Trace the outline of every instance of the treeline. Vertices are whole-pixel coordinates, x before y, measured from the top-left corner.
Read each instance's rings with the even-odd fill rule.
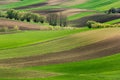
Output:
[[[19,20],[24,21],[26,20],[28,22],[33,21],[37,23],[39,22],[44,23],[44,19],[45,21],[44,17],[39,15],[39,14],[27,12],[15,10],[13,9],[9,10],[7,10],[6,13],[2,14],[4,15],[0,17],[5,17],[11,19]]]
[[[49,24],[50,25],[55,26],[59,26],[63,27],[67,26],[67,16],[62,14],[63,13],[58,14],[54,13],[50,14],[48,14],[47,17],[47,21]]]
[[[112,24],[114,25],[109,24],[101,23],[93,21],[88,21],[87,24],[88,27],[91,28],[111,28],[116,27],[120,27],[120,25],[118,24]]]
[[[36,13],[32,13],[19,10],[9,9],[11,10],[4,11],[0,11],[0,17],[5,17],[6,18],[18,20],[23,21],[31,22],[32,21],[36,23],[40,23],[38,22],[42,23],[46,22],[50,24],[48,25],[56,26],[60,26],[64,27],[67,26],[67,16],[62,14],[61,12],[60,14],[54,13],[49,14],[45,17],[46,16],[42,16]]]
[[[105,12],[109,14],[114,13],[120,13],[120,8],[110,8],[110,9]]]

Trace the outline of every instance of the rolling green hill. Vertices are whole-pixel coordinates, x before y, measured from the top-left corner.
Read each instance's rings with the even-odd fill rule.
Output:
[[[30,70],[42,70],[46,71],[53,72],[61,73],[61,76],[54,77],[45,79],[42,80],[65,80],[67,79],[72,80],[76,79],[87,80],[102,80],[100,79],[105,80],[115,80],[120,79],[119,75],[120,71],[120,66],[119,62],[120,58],[120,54],[115,55],[111,56],[98,59],[86,61],[78,62],[64,64],[47,66],[39,67],[31,67]]]
[[[89,1],[83,4],[73,6],[71,7],[78,8],[85,8],[90,9],[101,10],[105,10],[115,6],[115,7],[119,7],[119,6],[115,4],[119,3],[119,1],[117,0],[98,0],[100,1],[93,0],[89,0]]]
[[[0,80],[120,80],[120,62],[119,64],[120,58],[120,28],[110,28],[94,29],[90,29],[86,27],[84,28],[75,28],[67,27],[69,28],[64,28],[66,30],[59,29],[61,30],[37,31],[26,31],[28,30],[17,32],[19,33],[4,34],[0,34]],[[68,22],[71,23],[71,24],[67,26],[72,26],[72,23],[75,25],[76,24],[80,27],[83,23],[85,25],[88,20],[95,20],[99,22],[106,22],[107,24],[111,24],[120,23],[120,18],[119,20],[120,15],[118,14],[108,14],[104,13],[104,11],[109,9],[112,7],[119,8],[119,5],[120,1],[118,0],[23,0],[19,1],[19,0],[15,3],[10,3],[6,5],[0,5],[0,9],[2,10],[11,9],[9,8],[21,9],[25,11],[35,12],[41,14],[41,10],[44,16],[48,15],[46,14],[53,12],[57,11],[56,12],[60,13],[61,11],[68,15]],[[31,22],[32,25],[36,25],[38,23],[35,23]],[[9,27],[12,22],[8,22]],[[1,23],[6,21],[2,20],[1,18]],[[11,20],[14,22],[16,20]],[[27,25],[27,27],[31,27],[29,26]],[[2,26],[1,24],[0,27]]]
[[[64,30],[50,31],[26,31],[13,34],[0,35],[1,39],[0,37],[0,49],[5,49],[14,48],[22,46],[24,46],[28,45],[42,42],[51,40],[66,36],[66,35],[75,34],[73,33],[78,33],[83,30],[84,31],[85,30],[89,30],[86,28],[82,29],[70,30]]]

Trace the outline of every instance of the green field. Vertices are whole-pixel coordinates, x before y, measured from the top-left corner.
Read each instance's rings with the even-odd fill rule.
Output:
[[[19,7],[25,6],[38,3],[45,2],[47,0],[25,0],[18,2],[6,5],[4,5],[0,6],[0,9],[9,9]]]
[[[84,39],[80,38],[76,38],[78,37],[73,35],[73,34],[78,33],[80,33],[85,32],[90,30],[87,28],[82,28],[84,29],[73,30],[57,31],[50,31],[52,36],[52,33],[57,32],[58,32],[59,36],[60,34],[60,32],[64,34],[64,35],[55,38],[57,39],[55,40],[54,41],[55,37],[52,39],[51,40],[53,41],[48,41],[48,40],[48,36],[46,35],[47,38],[45,38],[44,39],[43,43],[39,43],[35,42],[38,44],[34,45],[31,45],[30,47],[30,44],[23,43],[23,45],[27,45],[29,46],[22,47],[20,47],[16,46],[17,45],[15,44],[14,44],[15,48],[11,47],[10,45],[9,48],[13,48],[14,49],[10,49],[0,50],[0,59],[5,59],[9,58],[22,57],[35,55],[39,55],[47,53],[57,52],[67,50],[74,48],[78,46],[86,45],[92,43],[93,43],[94,38],[92,39],[91,40],[91,41],[79,44],[78,43],[82,42],[83,40],[87,40],[92,37],[89,37],[85,39],[83,38]],[[65,31],[67,34],[66,38],[65,36]],[[73,40],[69,40],[74,37],[75,37]],[[41,31],[44,33],[46,33],[46,31]],[[38,36],[34,36],[37,38],[38,40]],[[77,42],[73,42],[75,39],[76,41]],[[6,43],[6,46],[7,44],[8,40]],[[97,40],[98,42],[99,37]],[[82,36],[83,35],[79,36],[82,37]],[[31,36],[30,39],[32,39]],[[95,39],[94,43],[96,41]],[[13,44],[14,42],[14,41],[12,42]],[[71,42],[73,43],[71,44],[70,44]],[[18,44],[21,45],[21,43]],[[68,35],[69,32],[69,37]],[[86,35],[87,37],[87,32]],[[80,34],[75,34],[78,35]],[[39,39],[41,40],[40,37]],[[1,43],[3,44],[2,41]],[[4,47],[5,48],[8,46]],[[72,35],[70,35],[71,33]],[[4,36],[6,36],[5,34]],[[43,39],[43,37],[41,38]],[[7,40],[9,39],[5,39]],[[17,39],[16,41],[18,41]],[[20,40],[19,42],[21,42]],[[19,48],[16,48],[17,47],[18,47]],[[50,33],[49,34],[50,36]],[[46,42],[47,41],[49,42]],[[18,54],[19,53],[21,54]]]
[[[21,68],[3,68],[1,65],[0,71],[1,69],[0,75],[1,73],[0,79],[5,80],[8,78],[10,80],[15,80],[13,79],[21,80],[67,80],[67,79],[71,80],[75,80],[79,79],[84,80],[102,80],[100,79],[107,80],[116,80],[120,78],[119,75],[120,71],[119,59],[120,61],[120,54],[116,54],[118,55],[114,55],[97,59],[83,61],[73,62],[61,64],[52,65],[44,66],[27,67]],[[83,29],[81,32],[81,33],[74,34],[67,37],[49,42],[47,42],[37,45],[30,46],[17,48],[11,49],[0,50],[0,59],[4,59],[21,57],[30,56],[32,53],[32,55],[36,55],[36,53],[43,53],[41,52],[42,50],[48,53],[52,51],[55,52],[60,50],[68,50],[79,46],[83,46],[94,43],[118,34],[119,32],[118,28],[111,28],[109,29],[101,29],[93,30]],[[97,32],[98,33],[103,33],[104,35],[104,36],[101,34],[93,34]],[[88,42],[86,41],[89,40]],[[21,54],[18,54],[19,53]],[[28,79],[27,78],[28,76]]]
[[[116,19],[111,21],[105,22],[108,24],[112,24],[119,23],[120,21],[120,19]]]
[[[73,6],[71,7],[78,8],[83,8],[87,9],[85,8],[90,9],[101,10],[105,10],[110,8],[114,6],[116,7],[120,7],[119,6],[115,4],[120,2],[117,0],[111,0],[113,1],[109,0],[98,0],[100,1],[93,0],[89,0],[89,1],[83,4]]]
[[[120,28],[98,28],[100,29],[86,27],[82,28],[77,27],[73,28],[69,25],[68,24],[69,27],[60,28],[59,26],[52,26],[48,25],[48,23],[43,24],[43,26],[48,26],[46,27],[54,28],[54,30],[46,30],[42,31],[36,30],[38,31],[32,30],[21,30],[17,32],[8,34],[3,34],[5,33],[0,34],[0,80],[120,80],[120,61],[119,63],[120,57]],[[25,11],[37,11],[41,10],[62,9],[76,9],[77,14],[70,16],[68,16],[68,22],[76,20],[78,20],[81,18],[96,14],[100,15],[104,13],[104,11],[109,9],[112,7],[119,8],[119,5],[120,1],[118,0],[88,0],[82,4],[78,4],[64,5],[61,2],[59,5],[59,0],[55,0],[58,4],[56,5],[50,5],[40,6],[23,9]],[[22,0],[22,1],[5,5],[0,5],[0,9],[4,9],[4,10],[12,8],[18,8],[27,6],[44,2],[46,2],[49,0]],[[111,24],[119,23],[120,19],[114,19],[104,23],[113,25]],[[31,21],[32,22],[24,22],[27,24],[38,25],[41,23],[35,23]],[[61,29],[56,30],[58,27]],[[79,10],[77,9],[81,9],[81,13]],[[89,10],[87,11],[83,12],[85,11],[83,10]],[[100,18],[102,18],[103,19],[104,18],[100,16]],[[12,20],[13,22],[17,20]],[[110,17],[110,15],[107,16]],[[106,13],[105,16],[107,15]],[[20,22],[19,20],[18,23]],[[77,22],[80,23],[82,22]],[[1,24],[0,27],[1,29]]]
[[[115,80],[120,79],[119,75],[120,71],[120,66],[119,62],[120,58],[120,54],[115,55],[111,56],[98,59],[86,61],[79,62],[69,63],[57,65],[53,65],[38,67],[32,67],[28,69],[33,70],[42,70],[46,71],[53,72],[61,73],[63,75],[56,77],[49,78],[47,79],[42,79],[45,80],[67,80],[67,79],[71,80],[75,80],[79,79],[84,80],[102,80],[100,79],[105,80]]]
[[[85,16],[89,16],[90,15],[95,14],[95,12],[85,12],[81,13],[71,16],[68,17],[69,20],[75,20],[81,18]]]
[[[51,31],[26,31],[13,34],[0,35],[1,39],[0,37],[0,49],[15,48],[16,47],[25,46],[29,44],[34,44],[40,42],[42,42],[58,38],[63,37],[67,35],[68,35],[72,34],[77,33],[83,30],[87,30],[87,28],[82,29],[70,30],[61,30],[53,31],[55,30]]]

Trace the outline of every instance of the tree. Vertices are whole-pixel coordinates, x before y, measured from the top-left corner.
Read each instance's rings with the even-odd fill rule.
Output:
[[[32,18],[32,17],[31,13],[25,13],[24,17],[28,23],[29,22],[30,22]]]
[[[21,12],[20,14],[19,12],[19,20],[24,21],[25,19],[25,12]]]
[[[45,22],[45,18],[42,16],[39,17],[40,21],[39,19],[40,23],[44,23]]]
[[[56,26],[58,23],[58,14],[52,13],[50,14],[48,14],[47,19],[48,24],[49,22],[49,25]]]
[[[7,18],[13,19],[14,18],[14,14],[15,10],[13,9],[11,9],[6,12],[7,16]]]
[[[39,14],[31,14],[32,20],[37,23],[40,21],[40,17]]]
[[[47,17],[47,21],[50,25],[55,26],[59,25],[59,26],[63,27],[67,26],[67,16],[62,14],[61,12],[59,15],[55,13],[51,13],[53,14],[49,14]]]
[[[114,8],[112,8],[108,10],[108,14],[115,13],[116,13],[116,9]]]
[[[62,14],[61,12],[59,15],[59,26],[63,27],[67,26],[67,16]]]

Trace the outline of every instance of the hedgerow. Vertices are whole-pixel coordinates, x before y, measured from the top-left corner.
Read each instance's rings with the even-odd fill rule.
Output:
[[[107,28],[120,27],[120,24],[111,24],[113,25],[109,24],[101,23],[94,21],[88,21],[87,24],[88,27],[91,28]]]

